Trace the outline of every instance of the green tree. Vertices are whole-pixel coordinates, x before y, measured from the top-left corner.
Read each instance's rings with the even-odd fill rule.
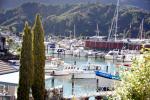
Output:
[[[34,33],[33,42],[33,46],[34,50],[33,48],[34,64],[34,79],[32,89],[32,93],[35,100],[44,100],[45,84],[45,74],[44,70],[45,64],[45,53],[44,38],[44,32],[40,17],[39,13],[36,17],[35,22],[33,28],[33,35]]]
[[[33,59],[32,44],[32,35],[30,27],[29,27],[27,22],[25,23],[24,34],[23,39],[21,52],[20,65],[19,80],[19,85],[17,93],[18,97],[17,95],[17,100],[29,100],[29,94],[32,82],[33,74]]]
[[[117,91],[117,95],[120,99],[125,100],[149,100],[150,98],[150,50],[144,48],[142,49],[143,53],[143,57],[134,60],[132,66],[131,71],[125,72],[123,73],[123,77],[121,82],[117,88],[116,93]]]

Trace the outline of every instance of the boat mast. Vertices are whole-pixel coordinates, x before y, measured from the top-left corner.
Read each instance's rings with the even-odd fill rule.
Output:
[[[72,31],[70,29],[69,34],[70,40],[72,37]]]
[[[98,37],[100,32],[98,24],[97,25],[97,28],[96,31]]]
[[[123,34],[125,34],[124,39],[127,38],[131,38],[131,33],[132,25],[132,21],[129,26],[129,29]]]
[[[117,32],[118,26],[118,19],[119,5],[119,0],[117,2],[116,8],[113,19],[112,20],[111,27],[109,33],[107,41],[108,40],[109,42],[112,32],[114,32],[115,40],[116,42],[117,38],[117,36],[118,30]],[[114,29],[115,27],[115,31]],[[115,25],[115,26],[114,27],[114,25]]]
[[[116,10],[116,21],[115,25],[116,23],[115,32],[115,42],[117,38],[116,39],[117,34],[118,30],[117,32],[118,28],[118,18],[119,6],[119,0],[118,0]]]
[[[142,41],[143,37],[143,29],[144,19],[143,17],[142,22],[140,26],[140,38]]]
[[[114,16],[111,24],[111,28],[110,28],[108,37],[107,41],[111,40],[110,39],[110,38],[112,31],[114,19]]]
[[[76,27],[74,23],[74,40],[76,36],[75,37],[76,31]]]

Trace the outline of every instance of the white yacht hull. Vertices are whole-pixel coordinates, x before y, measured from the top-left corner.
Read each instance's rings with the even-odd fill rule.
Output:
[[[124,59],[123,60],[123,56],[121,56],[117,57],[117,61],[126,62],[132,62],[133,59],[136,58],[138,59],[139,58],[143,55],[139,54],[135,54],[137,55],[133,54],[126,54]]]
[[[132,58],[126,58],[123,60],[124,59],[119,57],[118,56],[117,61],[122,62],[131,62],[132,60]]]
[[[51,75],[56,76],[65,76],[71,74],[65,71],[52,71]]]
[[[115,60],[116,58],[116,56],[110,55],[105,55],[105,59],[108,60]]]
[[[92,79],[96,78],[95,72],[93,71],[85,71],[78,73],[74,73],[74,78],[77,79]]]
[[[80,52],[73,52],[73,56],[82,57],[86,57],[87,55],[87,53],[83,51],[78,51]]]

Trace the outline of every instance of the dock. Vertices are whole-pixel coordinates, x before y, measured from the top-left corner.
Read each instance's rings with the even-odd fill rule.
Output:
[[[59,87],[55,87],[47,89],[46,96],[47,99],[45,100],[50,100],[48,99],[53,100],[89,100],[90,97],[93,97],[97,100],[101,100],[102,98],[108,96],[106,97],[111,96],[113,96],[115,93],[115,91],[104,91],[94,92],[88,93],[77,95],[64,96],[63,93],[63,86],[57,86]]]
[[[71,99],[79,100],[83,100],[81,99],[85,100],[88,100],[88,98],[93,97],[94,97],[99,100],[101,98],[105,96],[111,96],[115,94],[115,92],[113,91],[99,91],[101,92],[96,92],[88,93],[81,95],[75,96],[77,95],[64,96],[63,99],[66,100],[73,100]]]

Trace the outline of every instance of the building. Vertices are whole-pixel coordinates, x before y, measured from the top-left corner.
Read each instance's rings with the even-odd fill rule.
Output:
[[[143,44],[144,44],[146,48],[150,48],[150,40],[142,39],[144,40],[134,39],[119,40],[115,41],[108,41],[105,39],[97,39],[97,37],[95,38],[89,38],[89,39],[85,41],[85,47],[88,48],[93,49],[106,50],[121,49],[119,50],[123,49],[136,50],[141,50]]]

